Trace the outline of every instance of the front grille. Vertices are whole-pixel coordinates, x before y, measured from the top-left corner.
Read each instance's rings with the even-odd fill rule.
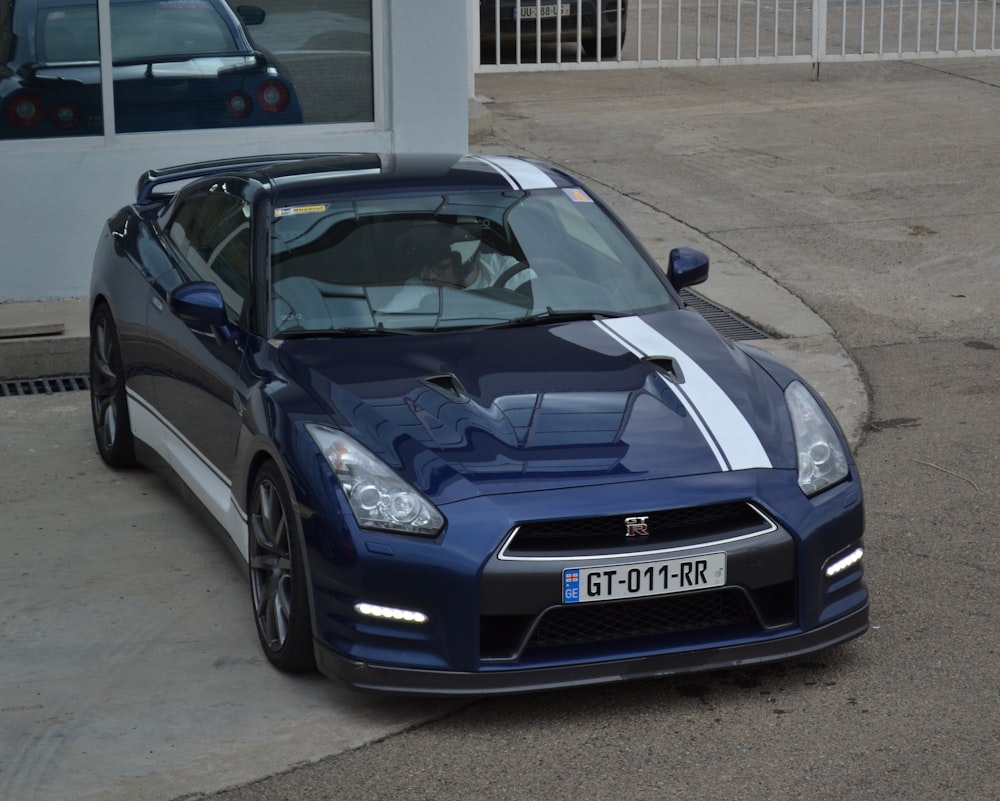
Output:
[[[710,630],[742,625],[755,621],[755,617],[744,592],[737,587],[655,598],[606,603],[568,605],[551,609],[542,616],[527,645],[527,649],[622,640],[684,632]]]
[[[648,598],[641,598],[610,602],[572,604],[548,608],[539,615],[481,615],[480,620],[480,657],[487,661],[531,658],[533,650],[630,642],[634,645],[645,637],[655,647],[681,643],[686,634],[704,642],[705,635],[728,636],[755,633],[794,625],[796,617],[795,582],[789,581],[752,590],[738,586]]]
[[[747,535],[772,530],[775,526],[755,508],[744,502],[728,503],[610,516],[525,523],[518,527],[504,548],[502,558],[545,558],[567,556],[579,557],[600,554],[630,553]],[[626,518],[645,517],[646,535],[626,536],[628,529]]]

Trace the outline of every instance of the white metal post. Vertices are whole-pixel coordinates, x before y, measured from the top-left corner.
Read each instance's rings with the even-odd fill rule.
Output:
[[[819,80],[820,65],[826,54],[827,18],[827,0],[813,0],[812,7],[812,57],[813,61],[812,72],[812,80]]]

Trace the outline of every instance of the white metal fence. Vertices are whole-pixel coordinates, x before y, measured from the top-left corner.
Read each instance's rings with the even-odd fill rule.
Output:
[[[924,59],[1000,55],[997,43],[998,0],[598,0],[606,13],[592,15],[594,0],[480,0],[478,9],[473,6],[471,36],[478,45],[480,73],[515,71],[786,63],[811,63],[816,74],[821,63],[870,60]]]

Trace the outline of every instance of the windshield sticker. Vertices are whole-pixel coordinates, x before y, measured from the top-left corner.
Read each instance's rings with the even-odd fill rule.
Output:
[[[302,214],[322,213],[328,210],[330,204],[314,204],[310,205],[278,208],[273,211],[276,218]]]
[[[593,201],[588,194],[579,188],[564,188],[563,191],[573,202],[584,203],[592,203]]]

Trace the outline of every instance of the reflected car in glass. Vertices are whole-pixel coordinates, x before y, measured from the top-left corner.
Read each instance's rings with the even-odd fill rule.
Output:
[[[202,163],[149,171],[140,178],[135,202],[108,219],[95,254],[91,294],[91,407],[99,454],[113,467],[139,463],[164,471],[231,545],[249,574],[250,606],[265,655],[280,670],[320,670],[357,688],[415,694],[501,693],[649,677],[784,659],[840,644],[867,631],[869,601],[862,568],[864,521],[861,485],[848,445],[826,405],[793,370],[759,348],[727,340],[682,301],[678,291],[708,278],[708,257],[693,248],[674,248],[664,271],[609,207],[573,175],[543,162],[500,156],[293,154]]]
[[[111,0],[110,9],[115,117],[115,128],[118,133],[302,123],[302,114],[294,87],[272,58],[254,46],[244,26],[263,22],[265,12],[254,6],[239,6],[239,16],[222,0]],[[96,0],[10,0],[10,26],[0,30],[0,138],[100,135],[105,129],[102,95]]]
[[[569,0],[563,3],[550,0],[480,0],[480,38],[482,47],[481,58],[482,63],[495,63],[498,45],[501,53],[521,43],[521,59],[531,61],[534,54],[534,48],[538,43],[572,45],[579,43],[582,52],[591,58],[616,59],[625,40],[628,9],[628,0]]]

